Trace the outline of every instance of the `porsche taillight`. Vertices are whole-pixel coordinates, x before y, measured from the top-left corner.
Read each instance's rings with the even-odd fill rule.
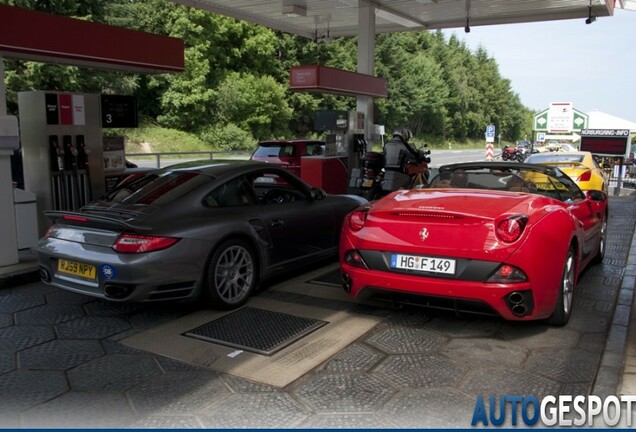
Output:
[[[350,213],[349,218],[349,226],[352,230],[357,231],[363,228],[367,217],[368,207],[363,207],[365,208],[358,209]]]
[[[527,216],[523,215],[513,215],[515,216],[510,216],[502,220],[497,224],[496,231],[498,237],[503,241],[509,243],[513,242],[520,238],[524,230],[528,220]]]
[[[502,264],[497,270],[494,274],[490,276],[487,282],[492,283],[515,283],[526,282],[527,278],[524,272],[520,269],[516,267],[506,264]]]
[[[592,171],[591,170],[587,170],[581,174],[578,178],[577,181],[590,181],[592,173]]]
[[[116,240],[112,247],[117,253],[142,253],[156,251],[168,248],[178,242],[178,238],[154,236],[149,236],[125,233],[123,233]]]
[[[56,229],[57,227],[57,225],[53,224],[55,225],[53,225],[49,227],[44,235],[44,238],[48,238],[51,237],[51,236]]]

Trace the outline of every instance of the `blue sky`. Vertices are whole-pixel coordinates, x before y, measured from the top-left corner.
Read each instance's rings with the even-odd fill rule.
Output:
[[[596,110],[636,123],[636,12],[617,9],[613,16],[598,18],[596,22],[586,25],[583,19],[520,24],[471,27],[470,33],[465,33],[463,28],[444,31],[448,35],[454,33],[473,50],[482,45],[499,66],[500,74],[511,81],[512,90],[519,95],[523,104],[534,111],[548,108],[551,102],[572,102],[574,108],[584,112]]]

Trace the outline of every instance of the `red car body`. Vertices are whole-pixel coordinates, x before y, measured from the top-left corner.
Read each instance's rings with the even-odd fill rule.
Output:
[[[389,297],[394,301],[415,302],[429,306],[499,315],[508,320],[550,319],[551,324],[562,325],[569,319],[572,305],[572,294],[581,271],[591,262],[603,259],[607,218],[607,196],[601,191],[582,192],[567,176],[557,169],[548,170],[522,163],[513,166],[506,162],[455,164],[440,168],[440,174],[430,182],[430,188],[398,191],[349,214],[343,226],[340,242],[340,265],[344,286],[351,297]],[[505,181],[514,175],[536,178],[540,175],[552,182],[561,195],[556,196],[550,185],[539,185],[542,189],[525,192],[506,191]],[[441,186],[444,175],[458,169],[467,173],[469,184],[463,187]],[[492,180],[484,180],[489,170]]]
[[[300,177],[301,160],[302,156],[322,155],[325,149],[325,141],[315,140],[297,139],[299,140],[277,140],[263,141],[259,142],[258,146],[249,159],[262,161],[278,165],[290,171]]]

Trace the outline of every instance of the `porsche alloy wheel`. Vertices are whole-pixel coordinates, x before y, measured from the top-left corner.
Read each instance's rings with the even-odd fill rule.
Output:
[[[556,326],[562,326],[567,324],[571,315],[573,299],[573,294],[575,282],[575,256],[574,249],[570,246],[565,262],[562,275],[559,294],[557,299],[557,303],[553,314],[549,319],[549,323]]]
[[[245,304],[256,284],[255,259],[248,245],[241,240],[231,240],[221,245],[213,255],[209,266],[208,275],[209,295],[215,307],[221,309],[233,309]]]

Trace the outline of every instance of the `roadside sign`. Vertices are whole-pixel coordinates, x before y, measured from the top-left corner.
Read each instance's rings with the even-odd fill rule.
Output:
[[[544,142],[546,138],[545,133],[537,133],[537,141],[540,142]]]
[[[491,124],[487,126],[485,135],[487,144],[488,142],[492,143],[494,142],[495,132],[495,126]]]

